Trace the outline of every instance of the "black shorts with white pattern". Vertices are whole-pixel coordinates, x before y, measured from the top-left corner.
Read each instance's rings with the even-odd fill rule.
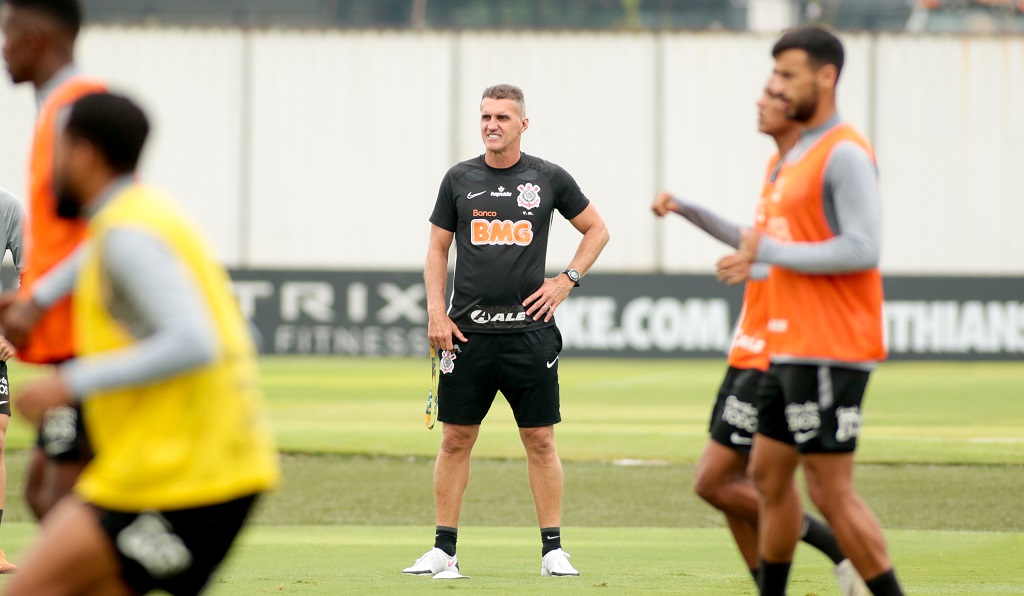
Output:
[[[729,367],[719,390],[713,409],[708,429],[712,440],[747,456],[750,452],[754,434],[757,429],[757,394],[764,372],[757,369],[743,369]]]
[[[58,462],[86,462],[92,459],[93,452],[87,436],[82,409],[80,403],[70,406],[61,406],[47,411],[37,437],[37,445],[49,459]]]
[[[758,394],[758,432],[768,437],[795,446],[800,453],[854,452],[862,422],[861,405],[870,375],[869,371],[838,366],[807,364],[772,364],[766,373]]]
[[[176,596],[200,594],[215,569],[220,565],[245,522],[257,499],[257,495],[250,495],[222,503],[180,510],[132,512],[113,511],[92,505],[101,526],[111,541],[121,565],[121,577],[135,593],[144,594],[154,590],[162,590]]]

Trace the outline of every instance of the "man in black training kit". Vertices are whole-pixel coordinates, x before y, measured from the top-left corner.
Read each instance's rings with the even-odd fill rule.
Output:
[[[481,132],[486,154],[453,166],[444,177],[430,221],[432,225],[425,270],[430,343],[440,354],[439,420],[445,423],[434,475],[436,518],[435,546],[402,573],[461,578],[456,557],[457,531],[463,496],[469,480],[471,452],[482,422],[499,390],[512,408],[527,455],[530,486],[534,499],[543,542],[541,576],[578,576],[560,544],[562,469],[554,444],[554,424],[559,422],[558,360],[562,342],[553,318],[555,311],[596,260],[609,238],[605,223],[570,175],[557,165],[520,152],[521,135],[528,128],[523,91],[513,85],[496,85],[485,90],[481,102]],[[548,234],[555,209],[584,236],[575,255],[563,272],[552,278],[544,278]],[[452,303],[445,307],[448,254],[453,240],[458,243]]]

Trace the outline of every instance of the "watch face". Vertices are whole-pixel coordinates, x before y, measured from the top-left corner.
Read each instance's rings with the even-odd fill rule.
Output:
[[[578,271],[571,269],[565,272],[570,279],[574,282],[578,282],[580,278],[580,275]]]

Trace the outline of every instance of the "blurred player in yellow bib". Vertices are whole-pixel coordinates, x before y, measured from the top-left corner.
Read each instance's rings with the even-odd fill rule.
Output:
[[[277,485],[279,474],[271,432],[266,422],[257,385],[255,352],[245,319],[229,289],[229,279],[192,224],[169,198],[135,181],[135,169],[149,129],[146,115],[127,98],[103,93],[84,96],[71,108],[55,149],[55,187],[61,217],[87,217],[92,241],[79,260],[73,299],[76,358],[58,368],[55,375],[25,388],[16,399],[16,409],[37,424],[48,410],[80,401],[96,457],[85,467],[72,496],[64,498],[44,520],[42,534],[9,587],[8,595],[67,594],[141,594],[158,588],[173,594],[198,594],[228,550],[258,496]]]

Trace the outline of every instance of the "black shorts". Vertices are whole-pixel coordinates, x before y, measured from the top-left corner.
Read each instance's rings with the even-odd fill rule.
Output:
[[[793,445],[802,453],[853,452],[855,448],[862,421],[861,405],[870,375],[868,371],[835,366],[794,364],[772,364],[764,377],[758,396],[758,432],[773,439]]]
[[[174,595],[192,595],[200,593],[213,572],[223,560],[247,518],[258,496],[251,495],[220,504],[172,511],[118,512],[93,506],[102,527],[114,546],[121,566],[121,577],[130,588],[141,595],[159,589]]]
[[[0,362],[0,414],[11,416],[12,412],[11,405],[11,398],[7,362],[5,361]]]
[[[753,435],[757,429],[757,416],[756,397],[761,380],[764,375],[763,371],[756,369],[741,369],[729,366],[716,399],[709,425],[709,430],[712,440],[745,455],[749,454],[753,439]]]
[[[511,407],[518,427],[525,428],[548,426],[560,422],[558,371],[558,359],[562,346],[561,335],[555,326],[532,331],[500,334],[475,333],[466,335],[469,342],[455,344],[457,349],[451,354],[443,351],[439,365],[438,420],[448,423],[469,425],[480,424],[488,412],[497,392],[501,391]]]
[[[87,437],[81,405],[77,404],[71,406],[63,406],[51,409],[46,414],[37,437],[37,447],[41,449],[49,459],[58,462],[86,462],[92,459],[93,453]]]

